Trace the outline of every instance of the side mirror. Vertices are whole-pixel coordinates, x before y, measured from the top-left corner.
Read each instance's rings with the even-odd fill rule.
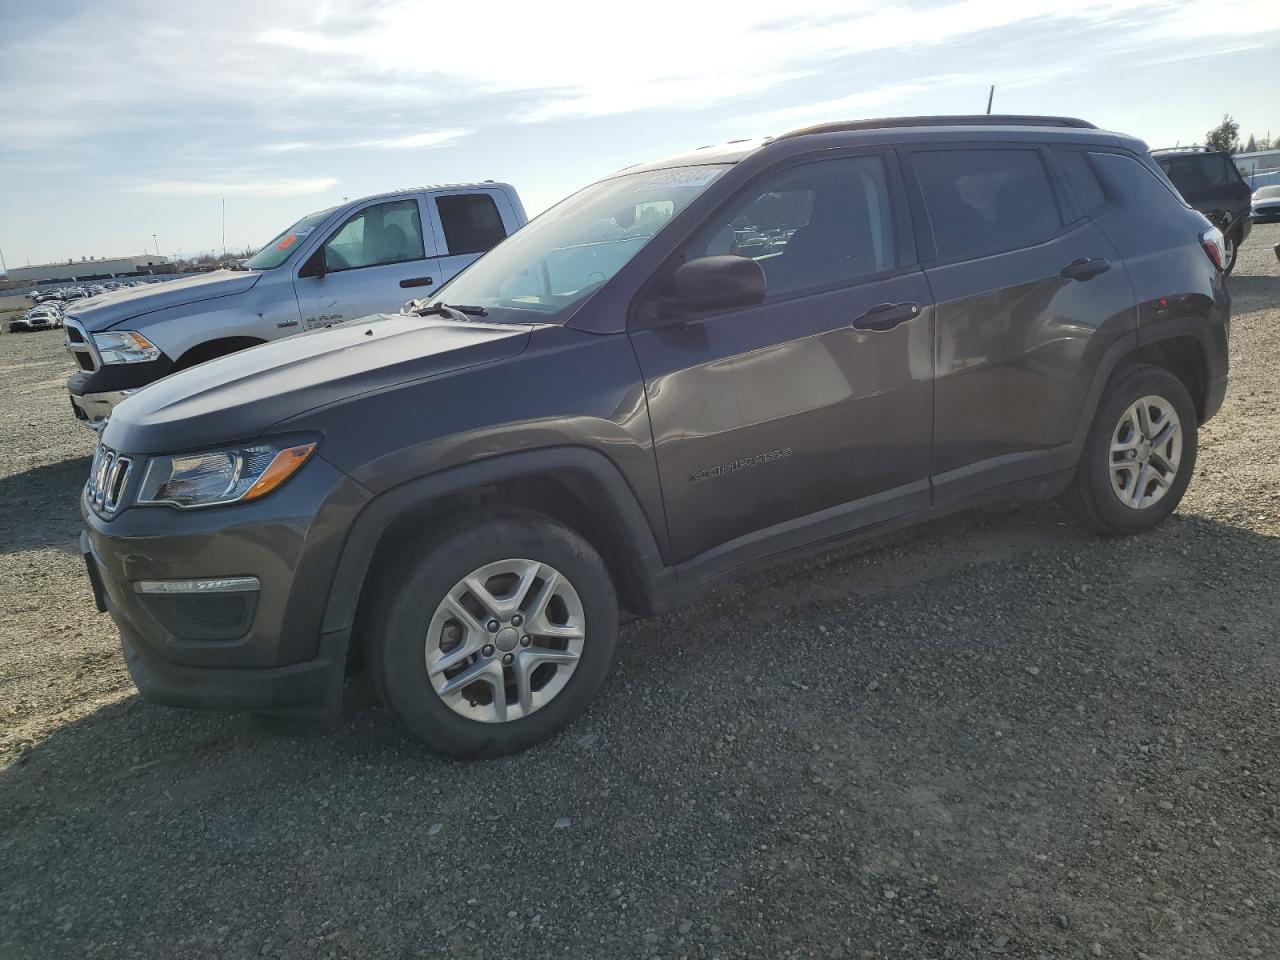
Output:
[[[702,257],[688,262],[679,267],[672,276],[673,290],[677,305],[702,310],[715,310],[756,305],[763,301],[766,291],[766,282],[763,270],[755,260],[746,257],[723,255]]]
[[[301,278],[311,277],[322,278],[326,273],[324,259],[324,247],[322,246],[314,252],[299,270],[298,275]]]

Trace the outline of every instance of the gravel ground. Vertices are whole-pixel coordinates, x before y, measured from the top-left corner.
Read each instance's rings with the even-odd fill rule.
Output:
[[[57,332],[0,337],[0,718],[0,957],[34,957],[806,957],[1275,957],[1280,955],[1280,658],[1276,639],[1280,606],[1280,391],[1280,271],[1272,252],[1280,227],[1258,226],[1233,279],[1232,385],[1224,411],[1204,430],[1199,471],[1178,515],[1153,535],[1103,540],[1070,527],[1050,505],[974,512],[730,587],[686,613],[624,627],[617,666],[595,707],[563,736],[524,755],[486,763],[454,764],[424,752],[354,679],[338,732],[304,739],[270,737],[239,718],[183,712],[141,703],[126,678],[109,621],[95,614],[76,548],[76,501],[92,441],[71,419],[61,384],[70,369]]]

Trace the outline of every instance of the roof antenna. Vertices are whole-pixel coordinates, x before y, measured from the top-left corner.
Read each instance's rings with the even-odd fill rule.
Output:
[[[991,85],[989,92],[988,103],[987,102],[986,115],[991,115],[995,86]]]

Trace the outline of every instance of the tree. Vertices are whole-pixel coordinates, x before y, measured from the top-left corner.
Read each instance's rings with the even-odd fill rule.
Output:
[[[1224,114],[1222,123],[1206,133],[1206,146],[1212,149],[1224,151],[1233,154],[1239,150],[1238,134],[1240,125],[1228,114]]]
[[[1243,152],[1250,153],[1257,151],[1258,147],[1254,135],[1250,134],[1246,145]]]

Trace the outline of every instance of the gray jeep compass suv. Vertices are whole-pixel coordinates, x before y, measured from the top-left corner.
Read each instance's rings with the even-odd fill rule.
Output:
[[[576,193],[510,237],[413,310],[287,339],[193,367],[123,400],[108,422],[83,495],[83,548],[99,605],[117,621],[129,670],[144,696],[161,703],[325,720],[335,718],[348,662],[365,661],[385,701],[428,746],[459,757],[487,757],[520,749],[555,733],[585,708],[602,684],[616,648],[620,608],[644,615],[670,608],[745,570],[993,499],[1062,497],[1085,525],[1112,535],[1148,530],[1174,511],[1194,471],[1198,426],[1219,410],[1227,379],[1228,306],[1221,234],[1180,198],[1140,142],[1068,118],[936,117],[830,124],[631,167]]]

